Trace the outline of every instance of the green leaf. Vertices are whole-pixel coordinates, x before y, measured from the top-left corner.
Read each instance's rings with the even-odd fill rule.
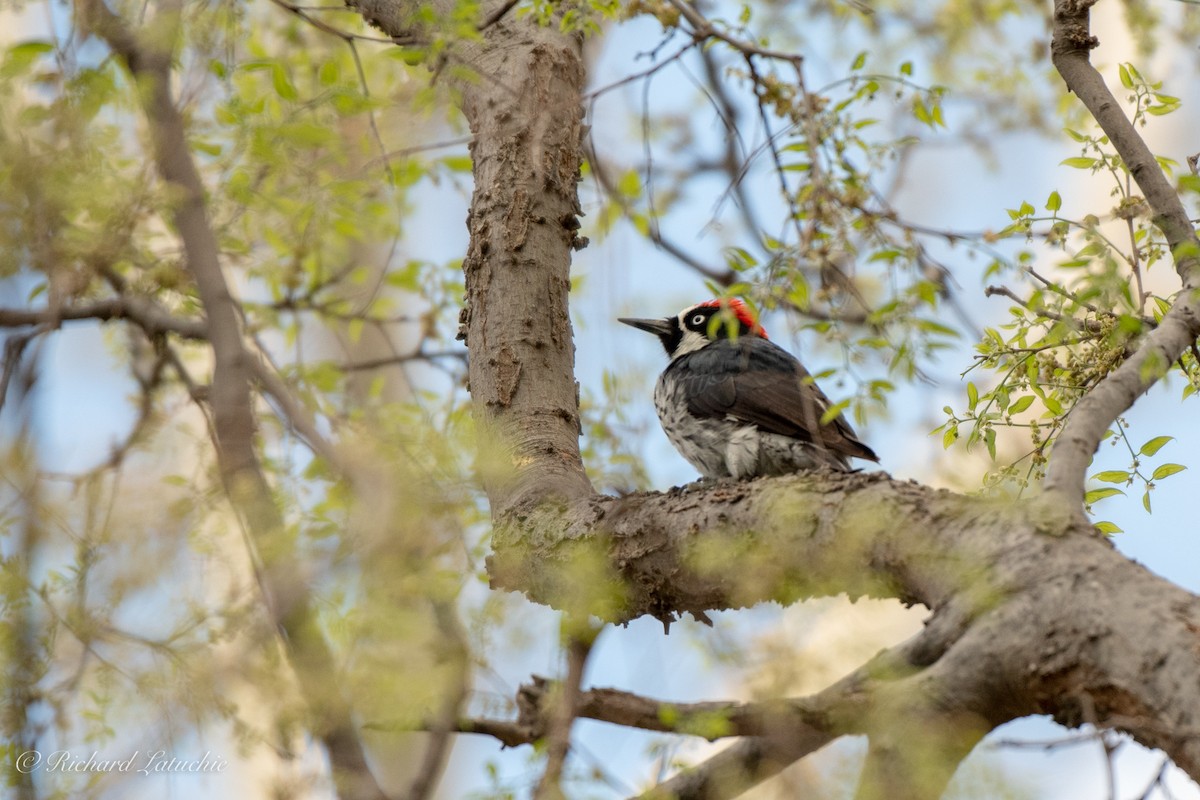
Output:
[[[990,458],[994,461],[996,458],[996,431],[992,428],[988,428],[985,432],[984,436],[985,444],[989,453]]]
[[[298,98],[298,92],[281,64],[275,63],[271,69],[272,83],[277,94],[282,98],[286,100],[293,101]]]
[[[384,50],[390,57],[398,59],[411,66],[417,66],[423,63],[428,56],[428,52],[427,48],[421,47],[397,47]]]
[[[1046,203],[1045,208],[1052,212],[1057,212],[1061,207],[1061,197],[1058,191],[1056,190],[1051,192]]]
[[[54,51],[54,45],[44,41],[27,41],[15,45],[7,49],[0,70],[0,75],[7,77],[16,77],[29,70],[39,57]]]
[[[969,410],[974,410],[978,402],[978,391],[973,382],[968,382],[967,386],[968,406]]]
[[[1089,491],[1085,493],[1084,502],[1089,505],[1103,499],[1116,495],[1123,495],[1126,493],[1119,489],[1109,487],[1105,487]]]
[[[1018,399],[1008,407],[1008,414],[1016,414],[1026,410],[1033,402],[1034,398],[1029,394]]]
[[[1103,482],[1116,483],[1124,483],[1128,481],[1130,477],[1130,472],[1121,470],[1107,470],[1093,475],[1092,478]]]
[[[943,434],[943,441],[942,441],[944,449],[949,449],[952,444],[958,439],[958,428],[956,424],[952,426],[948,426]]]
[[[636,170],[627,170],[618,180],[617,189],[620,194],[626,197],[636,197],[640,195],[641,191],[641,182],[639,174]]]
[[[1119,76],[1121,84],[1127,89],[1133,89],[1133,82],[1131,78],[1129,70],[1126,64],[1119,64]]]
[[[339,79],[340,73],[339,64],[334,60],[330,59],[324,61],[318,71],[318,79],[322,86],[330,86],[336,83]]]
[[[445,156],[438,161],[451,171],[470,174],[472,172],[473,160],[470,155],[456,155],[452,156]]]
[[[867,51],[861,51],[854,60],[851,67],[851,71],[855,71],[861,69],[865,64],[867,55]]]
[[[927,125],[933,126],[933,120],[928,108],[921,98],[918,96],[913,99],[913,113],[915,118],[919,121]]]
[[[1183,465],[1172,463],[1163,464],[1156,468],[1152,475],[1152,480],[1159,480],[1187,469],[1187,467]]]
[[[1101,521],[1094,524],[1094,528],[1100,533],[1105,534],[1123,533],[1123,529],[1113,523],[1108,521]]]
[[[1149,490],[1148,490],[1143,493],[1142,503],[1147,513],[1152,513],[1151,506]]]
[[[1168,436],[1159,436],[1148,441],[1139,449],[1139,454],[1149,456],[1153,456],[1166,444],[1174,439],[1174,437]]]
[[[830,406],[821,416],[820,421],[821,426],[829,423],[838,416],[846,408],[850,405],[850,400],[846,399]]]
[[[1079,169],[1089,169],[1095,166],[1097,162],[1096,158],[1084,157],[1073,157],[1062,160],[1059,164]]]

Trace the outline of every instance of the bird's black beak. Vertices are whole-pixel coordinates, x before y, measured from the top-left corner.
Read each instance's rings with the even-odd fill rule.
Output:
[[[675,332],[674,322],[671,318],[661,319],[618,318],[619,322],[626,324],[644,331],[652,333],[660,337],[671,337]]]

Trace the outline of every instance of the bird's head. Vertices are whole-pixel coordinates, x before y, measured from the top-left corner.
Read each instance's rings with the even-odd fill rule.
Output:
[[[620,322],[654,334],[659,338],[669,356],[673,359],[698,350],[719,339],[730,339],[742,336],[756,336],[764,339],[768,336],[747,305],[739,299],[714,299],[687,307],[674,316],[658,319],[619,318]]]

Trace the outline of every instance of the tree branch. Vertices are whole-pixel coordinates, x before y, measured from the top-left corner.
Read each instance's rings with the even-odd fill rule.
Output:
[[[564,797],[560,784],[564,766],[569,750],[571,729],[580,709],[583,674],[596,632],[588,631],[581,633],[565,631],[568,636],[567,649],[567,674],[556,695],[556,701],[550,709],[546,733],[547,745],[547,764],[533,796],[534,800],[547,800]],[[579,627],[568,617],[563,623],[564,629]]]
[[[1184,207],[1148,147],[1123,112],[1097,70],[1091,64],[1087,53],[1099,43],[1090,33],[1090,8],[1096,0],[1056,0],[1054,8],[1054,30],[1051,48],[1053,62],[1069,89],[1079,97],[1116,149],[1150,205],[1154,222],[1166,237],[1185,290],[1157,328],[1146,336],[1136,352],[1079,401],[1066,423],[1050,455],[1045,483],[1046,491],[1065,494],[1071,508],[1082,503],[1087,468],[1103,436],[1114,421],[1160,378],[1200,333],[1200,245]]]
[[[593,497],[562,507],[540,509],[496,530],[490,569],[495,587],[523,591],[536,601],[591,612],[615,622],[648,613],[669,622],[677,613],[736,608],[770,600],[783,603],[840,593],[890,597],[936,609],[929,625],[945,632],[946,653],[934,648],[913,661],[936,667],[906,687],[931,705],[910,707],[902,693],[878,706],[911,714],[926,706],[949,716],[938,723],[960,725],[963,740],[1014,716],[1048,712],[1067,725],[1084,722],[1068,688],[1090,684],[1100,722],[1127,730],[1148,746],[1166,749],[1179,766],[1200,772],[1200,741],[1176,735],[1191,726],[1188,710],[1200,702],[1191,673],[1200,670],[1200,655],[1191,644],[1200,625],[1200,600],[1126,560],[1085,524],[1045,526],[1037,508],[960,496],[874,474],[808,474],[617,498]],[[929,746],[951,763],[959,756],[952,743],[934,739]],[[897,717],[883,713],[868,732],[883,737]],[[1123,603],[1129,592],[1144,599],[1137,604]],[[1075,621],[1067,629],[1055,623],[1064,617]],[[1119,598],[1104,587],[1124,586]],[[580,564],[601,565],[582,573]]]
[[[0,327],[10,328],[49,324],[59,321],[95,319],[101,321],[124,319],[135,323],[151,336],[162,333],[172,333],[188,339],[202,340],[207,338],[208,326],[206,320],[175,317],[150,300],[132,295],[125,295],[78,305],[64,305],[56,309],[28,309],[0,308]]]
[[[714,38],[724,42],[746,56],[759,56],[798,65],[803,58],[797,54],[763,48],[749,41],[733,36],[714,25],[692,5],[684,0],[668,0],[669,4],[681,13],[693,28],[693,36],[698,39]]]

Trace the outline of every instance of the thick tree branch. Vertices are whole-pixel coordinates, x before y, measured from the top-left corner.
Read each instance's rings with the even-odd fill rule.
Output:
[[[1200,775],[1200,740],[1178,735],[1195,727],[1188,710],[1200,704],[1200,690],[1191,676],[1200,671],[1200,652],[1193,646],[1200,623],[1200,600],[1126,560],[1086,525],[1055,527],[1053,536],[1043,531],[1037,511],[892,481],[883,475],[814,474],[720,485],[708,489],[581,500],[568,507],[538,510],[497,531],[491,567],[495,586],[524,591],[537,601],[577,609],[586,585],[592,612],[617,620],[649,613],[668,621],[676,613],[740,607],[768,600],[784,602],[839,593],[895,597],[936,610],[929,626],[944,630],[945,653],[934,647],[917,661],[928,665],[895,697],[878,701],[882,711],[870,732],[887,741],[888,718],[934,708],[940,726],[954,720],[964,742],[1014,716],[1047,712],[1066,724],[1080,724],[1079,687],[1095,699],[1099,722],[1127,730],[1145,744],[1167,750],[1178,765]],[[953,763],[961,755],[950,742],[933,740],[929,746]],[[579,563],[608,565],[593,573],[580,573]],[[1143,598],[1137,605],[1121,601],[1128,595]],[[1148,629],[1156,632],[1152,640],[1139,638]],[[1124,587],[1118,598],[1109,587]]]
[[[1079,97],[1112,143],[1152,209],[1153,219],[1167,240],[1185,290],[1157,329],[1146,335],[1138,351],[1079,401],[1055,443],[1047,469],[1046,490],[1065,494],[1067,502],[1077,506],[1082,502],[1086,470],[1107,428],[1169,370],[1172,363],[1200,336],[1200,245],[1183,205],[1147,146],[1123,112],[1097,70],[1091,64],[1087,53],[1099,43],[1090,33],[1090,8],[1096,0],[1055,0],[1052,60],[1070,90]]]

